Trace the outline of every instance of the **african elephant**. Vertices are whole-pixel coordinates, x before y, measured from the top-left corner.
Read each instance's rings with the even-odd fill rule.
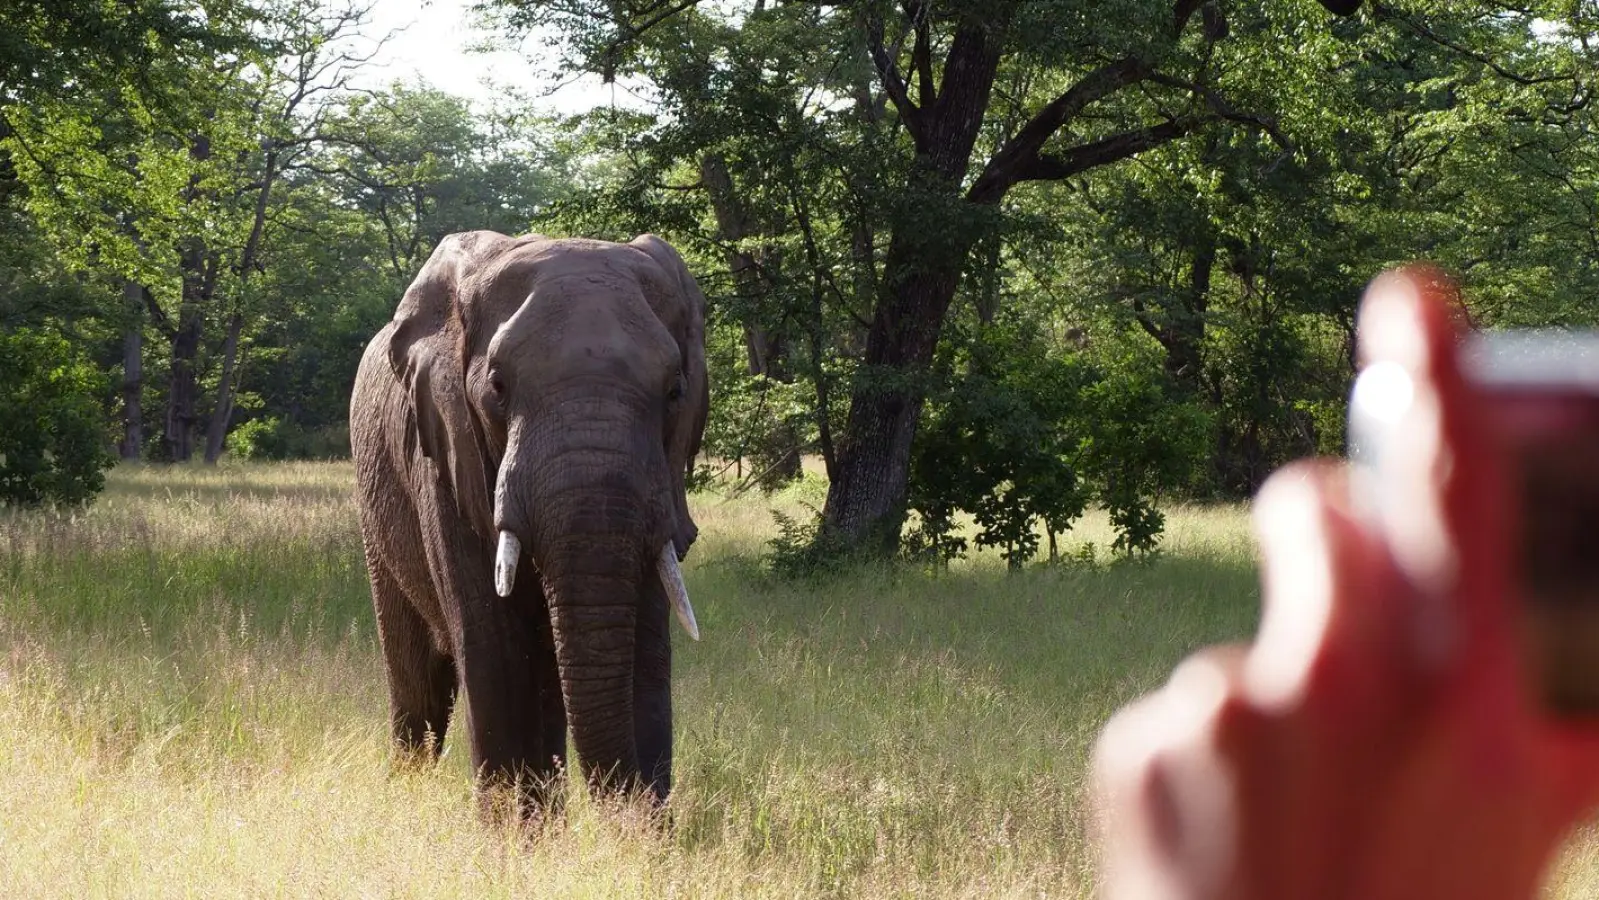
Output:
[[[567,728],[592,791],[650,791],[656,803],[665,802],[672,778],[669,605],[694,639],[699,636],[678,565],[698,534],[686,503],[685,477],[701,442],[708,406],[703,294],[674,248],[648,234],[625,244],[477,231],[451,235],[441,242],[363,355],[351,400],[351,433],[363,543],[388,680],[394,741],[410,756],[436,759],[459,687],[464,688],[472,761],[480,783],[514,784],[524,813],[550,800],[545,785],[565,764]]]

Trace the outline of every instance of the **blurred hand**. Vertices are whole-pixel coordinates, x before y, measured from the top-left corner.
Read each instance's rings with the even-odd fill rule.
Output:
[[[1120,711],[1108,724],[1094,751],[1099,836],[1104,846],[1105,896],[1115,900],[1315,898],[1497,900],[1532,897],[1562,836],[1599,802],[1599,729],[1548,719],[1521,669],[1511,574],[1514,527],[1502,462],[1481,420],[1484,405],[1456,368],[1459,303],[1451,283],[1429,268],[1413,267],[1384,274],[1368,290],[1359,316],[1362,360],[1396,362],[1409,372],[1416,391],[1388,454],[1399,477],[1384,485],[1382,512],[1359,520],[1351,510],[1346,468],[1328,460],[1294,464],[1274,474],[1257,497],[1253,517],[1263,553],[1264,613],[1253,644],[1208,649],[1181,663],[1165,687]]]

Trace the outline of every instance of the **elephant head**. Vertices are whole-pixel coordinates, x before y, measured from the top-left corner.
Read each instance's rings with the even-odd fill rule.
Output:
[[[686,503],[685,476],[699,447],[709,403],[703,331],[705,298],[674,248],[650,234],[626,244],[472,232],[449,236],[409,288],[395,316],[389,362],[407,392],[413,422],[406,432],[435,465],[480,553],[481,577],[504,602],[516,602],[518,580],[536,579],[548,603],[567,719],[580,760],[592,779],[638,774],[633,683],[640,610],[665,597],[692,638],[699,634],[677,564],[698,534]]]

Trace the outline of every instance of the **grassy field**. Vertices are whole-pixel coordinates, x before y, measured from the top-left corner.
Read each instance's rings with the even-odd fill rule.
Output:
[[[1257,614],[1252,550],[1242,509],[1171,510],[1163,559],[1141,566],[1078,565],[1007,574],[997,557],[976,557],[937,577],[908,569],[853,572],[811,586],[779,582],[764,574],[759,557],[774,530],[769,510],[820,501],[813,482],[774,498],[695,498],[702,537],[685,570],[706,639],[678,642],[676,829],[662,837],[630,816],[598,813],[577,794],[566,818],[533,837],[480,825],[471,802],[465,751],[454,730],[438,770],[395,775],[386,764],[385,695],[346,464],[117,470],[98,505],[78,516],[0,514],[0,881],[14,897],[1086,897],[1093,891],[1095,860],[1084,839],[1084,755],[1113,707],[1158,683],[1180,655],[1201,644],[1248,634]],[[1558,896],[1593,897],[1599,871],[1585,852],[1562,869]],[[1068,539],[1108,547],[1106,524],[1093,520]]]

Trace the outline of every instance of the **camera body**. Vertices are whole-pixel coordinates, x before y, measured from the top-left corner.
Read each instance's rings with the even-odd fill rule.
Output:
[[[1482,392],[1484,421],[1507,460],[1516,528],[1516,553],[1513,571],[1524,664],[1548,711],[1557,715],[1599,714],[1599,331],[1528,329],[1472,332],[1465,337],[1460,356],[1462,375]],[[1378,363],[1361,372],[1351,393],[1348,454],[1356,467],[1355,502],[1368,512],[1384,503],[1383,450],[1410,401],[1408,377],[1393,364]]]

